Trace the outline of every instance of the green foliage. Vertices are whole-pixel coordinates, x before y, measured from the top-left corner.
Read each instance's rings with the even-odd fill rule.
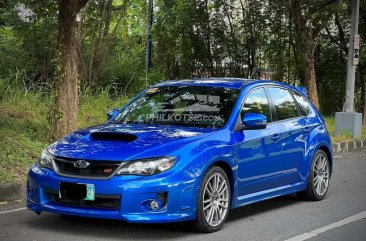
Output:
[[[54,73],[54,65],[53,61],[55,57],[56,49],[56,43],[58,26],[56,17],[50,17],[44,13],[48,11],[43,11],[36,16],[34,11],[30,12],[26,17],[22,16],[22,12],[16,8],[21,5],[25,7],[26,1],[22,2],[8,0],[4,9],[0,13],[0,18],[4,26],[0,28],[0,78],[6,78],[13,79],[21,77],[22,85],[29,89],[39,86],[43,87],[50,84],[47,80],[52,80]],[[58,12],[52,12],[55,14]]]
[[[100,124],[106,122],[106,113],[113,108],[120,108],[129,100],[125,97],[117,97],[112,99],[109,93],[109,90],[101,90],[96,93],[91,94],[86,92],[80,96],[79,119],[79,127],[82,128],[88,127],[93,125]]]
[[[1,148],[0,157],[0,182],[4,181],[24,179],[27,167],[36,160],[41,150],[47,146],[50,141],[49,137],[50,129],[46,118],[48,107],[51,101],[50,99],[38,93],[29,93],[14,88],[4,81],[0,81],[0,144]]]
[[[113,96],[134,94],[144,88],[146,82],[150,84],[165,79],[177,79],[194,77],[221,76],[268,78],[296,85],[303,85],[304,75],[299,63],[302,50],[297,49],[297,40],[294,32],[293,19],[289,12],[289,1],[279,0],[268,1],[250,0],[154,0],[154,20],[152,32],[153,48],[153,70],[147,74],[145,70],[145,56],[147,20],[147,1],[143,0],[130,1],[124,0],[102,0],[89,2],[79,15],[80,59],[79,73],[81,89],[91,89],[91,93],[101,88],[108,89]],[[56,1],[24,0],[20,1],[10,0],[0,10],[0,77],[16,81],[21,88],[49,93],[53,86],[58,33],[57,15],[58,7]],[[315,43],[315,66],[321,111],[327,116],[341,110],[345,93],[346,66],[350,8],[351,1],[341,0],[325,6],[319,0],[300,0],[303,6],[313,13],[308,20],[317,36]],[[360,65],[356,80],[356,109],[361,112],[365,104],[365,85],[366,77],[365,51],[361,51]],[[22,2],[32,13],[26,22],[16,9]],[[366,19],[360,13],[360,33],[363,38]],[[361,1],[361,12],[366,8],[365,1]]]
[[[8,81],[0,80],[0,144],[1,148],[0,155],[0,182],[5,182],[23,180],[30,165],[36,161],[42,150],[52,142],[51,137],[51,128],[47,120],[50,109],[52,105],[52,100],[50,94],[44,94],[33,91],[26,92],[18,87],[14,87]],[[100,90],[93,93],[86,91],[80,95],[79,116],[79,127],[83,128],[97,124],[106,122],[106,115],[107,111],[114,107],[118,108],[127,102],[127,97],[119,97],[111,98],[108,90]]]

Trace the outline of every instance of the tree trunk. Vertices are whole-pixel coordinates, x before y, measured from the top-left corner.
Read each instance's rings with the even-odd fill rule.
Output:
[[[320,108],[319,107],[317,88],[314,60],[314,42],[313,31],[311,27],[307,22],[307,18],[302,12],[301,6],[299,0],[291,0],[291,9],[295,27],[295,31],[297,38],[298,49],[300,50],[301,64],[302,71],[304,72],[305,82],[305,87],[307,88],[309,97],[316,107]]]
[[[57,139],[77,129],[78,125],[78,51],[77,28],[77,23],[76,18],[79,11],[84,7],[88,0],[58,0],[59,12],[59,30],[58,39],[59,63],[57,74],[56,90],[55,105],[56,103],[55,110],[53,136],[56,140]]]

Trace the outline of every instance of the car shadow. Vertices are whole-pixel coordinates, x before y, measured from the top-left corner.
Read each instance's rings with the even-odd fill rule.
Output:
[[[30,228],[35,230],[51,232],[57,235],[65,235],[91,237],[96,240],[101,239],[118,239],[149,240],[155,240],[181,238],[194,234],[193,226],[191,222],[186,222],[163,224],[133,224],[117,220],[99,219],[88,218],[72,216],[61,216],[56,214],[42,213],[39,217],[33,216],[22,221]],[[285,196],[249,205],[232,210],[228,218],[226,227],[230,226],[230,222],[252,218],[258,214],[283,208],[298,203],[299,199],[294,195],[289,196]]]

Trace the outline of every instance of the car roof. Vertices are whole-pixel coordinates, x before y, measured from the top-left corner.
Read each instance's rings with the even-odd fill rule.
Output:
[[[245,85],[253,80],[248,79],[234,78],[196,78],[194,79],[172,80],[170,80],[164,81],[153,86],[153,87],[174,86],[201,86],[220,87],[225,88],[240,89]]]
[[[274,85],[285,87],[296,91],[307,97],[307,94],[303,87],[297,87],[293,86],[280,82],[269,80],[250,79],[238,78],[221,78],[217,77],[215,78],[196,78],[192,79],[174,80],[169,80],[161,82],[152,86],[153,87],[176,86],[201,86],[216,87],[236,89],[242,89],[244,86],[249,85],[263,84]]]
[[[251,84],[265,83],[268,84],[277,84],[289,87],[288,85],[282,83],[269,80],[248,79],[240,78],[221,78],[215,77],[217,78],[196,78],[192,79],[174,80],[169,80],[161,82],[152,86],[153,87],[176,86],[204,86],[217,87],[237,89],[241,89],[246,85],[250,83]]]

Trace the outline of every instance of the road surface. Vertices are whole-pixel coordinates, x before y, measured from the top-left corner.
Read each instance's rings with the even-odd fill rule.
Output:
[[[24,209],[24,203],[11,205],[0,205],[0,240],[30,241],[35,240],[58,240],[62,241],[81,240],[196,240],[224,241],[235,240],[286,240],[297,241],[306,240],[310,241],[329,240],[366,241],[366,151],[336,154],[333,173],[328,194],[325,200],[318,202],[301,201],[294,195],[274,199],[232,210],[227,222],[221,231],[210,234],[203,234],[192,231],[186,223],[154,225],[130,224],[120,221],[59,216],[55,214],[43,213],[39,216],[30,211]]]

